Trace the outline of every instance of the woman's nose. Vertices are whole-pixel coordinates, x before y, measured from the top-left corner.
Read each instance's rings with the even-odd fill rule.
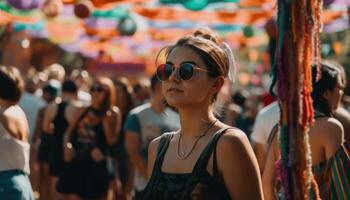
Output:
[[[175,68],[174,69],[170,76],[169,75],[169,80],[176,81],[180,81],[179,72],[178,74],[178,70],[179,69]]]

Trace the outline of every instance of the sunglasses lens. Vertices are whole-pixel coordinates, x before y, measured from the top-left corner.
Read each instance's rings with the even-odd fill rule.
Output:
[[[156,72],[157,76],[159,80],[163,81],[167,80],[170,76],[172,74],[173,70],[172,66],[168,64],[161,64],[163,65],[159,65]]]
[[[182,80],[188,80],[192,78],[194,71],[194,65],[191,63],[183,63],[180,67],[179,71],[179,75]]]

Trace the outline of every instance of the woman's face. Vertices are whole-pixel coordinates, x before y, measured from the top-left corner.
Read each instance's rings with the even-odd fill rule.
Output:
[[[116,106],[124,112],[126,110],[127,100],[127,93],[126,95],[123,89],[121,85],[120,87],[117,83],[115,86],[116,90]]]
[[[331,111],[335,111],[339,106],[340,102],[344,92],[344,87],[341,81],[340,75],[338,78],[338,82],[333,90],[326,91],[324,95],[324,96],[328,103],[330,107]]]
[[[106,85],[105,87],[103,84],[95,82],[91,87],[90,89],[91,99],[92,104],[94,104],[101,105],[106,97],[108,89]]]
[[[162,90],[165,98],[168,104],[174,107],[180,108],[181,106],[196,105],[210,102],[210,99],[214,92],[212,88],[214,84],[215,79],[210,78],[207,73],[207,69],[203,61],[199,55],[193,50],[189,47],[185,46],[180,46],[174,48],[167,58],[166,64],[172,65],[175,69],[167,80],[162,81]],[[194,68],[193,75],[189,80],[183,80],[179,73],[179,67],[185,63],[190,63],[199,69]]]

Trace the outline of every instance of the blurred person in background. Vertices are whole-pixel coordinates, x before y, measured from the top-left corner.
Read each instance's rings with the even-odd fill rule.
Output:
[[[140,195],[146,186],[147,182],[147,157],[148,147],[151,141],[165,132],[179,129],[179,121],[178,114],[165,106],[165,100],[162,91],[161,84],[156,75],[151,76],[151,95],[150,102],[139,106],[130,111],[129,115],[124,125],[125,137],[125,144],[127,152],[132,164],[134,180],[135,199],[140,198]]]
[[[261,173],[263,173],[268,146],[268,139],[273,129],[277,124],[279,119],[279,106],[277,101],[274,101],[274,102],[263,108],[259,111],[256,117],[254,124],[252,133],[250,136],[254,151],[258,161],[259,166]]]
[[[334,117],[342,123],[344,130],[344,138],[345,142],[344,145],[349,153],[350,151],[350,115],[349,111],[347,111],[344,107],[340,106],[339,107],[334,114]]]
[[[30,144],[33,144],[33,139],[34,131],[39,110],[46,106],[46,102],[42,98],[36,94],[39,88],[39,79],[35,70],[29,70],[25,78],[25,90],[18,104],[23,110],[25,114],[28,121],[29,129],[29,140]],[[39,188],[38,183],[38,163],[34,159],[30,159],[30,167],[31,171],[30,178],[33,188],[35,197],[36,195],[37,197]],[[30,153],[32,158],[36,156],[37,153],[34,148]]]
[[[0,199],[5,200],[34,200],[34,198],[28,175],[30,173],[29,160],[30,153],[29,136],[29,128],[25,113],[23,111],[17,104],[22,94],[24,87],[19,71],[13,67],[6,67],[2,66],[0,69],[0,83],[1,87],[0,94],[0,171]]]
[[[150,98],[150,84],[148,80],[140,80],[133,86],[134,104],[136,106],[146,103]]]
[[[321,62],[320,74],[321,78],[317,80],[318,69],[316,65],[312,65],[312,84],[313,88],[312,95],[315,118],[314,124],[309,127],[310,129],[308,133],[310,146],[313,177],[318,186],[318,191],[314,191],[310,190],[310,199],[316,199],[315,192],[319,193],[321,199],[350,199],[350,157],[344,146],[344,130],[342,125],[338,120],[334,118],[334,114],[339,106],[345,85],[341,77],[341,72],[331,62]],[[265,199],[277,199],[281,194],[276,186],[279,185],[281,171],[277,167],[281,161],[278,129],[271,134],[270,148],[267,156],[263,174],[263,183]],[[279,198],[284,198],[283,196]]]
[[[251,90],[251,92],[247,95],[245,100],[244,103],[242,111],[236,118],[235,122],[235,126],[240,129],[247,134],[248,138],[250,138],[250,134],[252,131],[256,116],[257,116],[258,110],[260,103],[260,93],[256,90]]]
[[[28,120],[30,131],[29,141],[32,142],[36,120],[39,110],[45,106],[46,105],[45,101],[35,94],[36,92],[39,88],[39,79],[36,75],[36,72],[28,73],[25,79],[25,90],[19,102],[19,106],[22,108],[25,113]]]
[[[81,101],[84,106],[89,106],[91,103],[91,96],[89,92],[90,83],[91,79],[89,74],[86,70],[82,70],[76,69],[72,71],[71,76],[70,75],[71,80],[74,80],[79,89],[78,90],[78,97],[79,101]]]
[[[39,177],[39,188],[40,200],[50,200],[50,185],[49,164],[51,151],[52,141],[53,136],[43,131],[43,125],[46,106],[41,108],[37,116],[33,139],[33,144],[30,148],[35,151],[32,155],[35,155],[35,157],[31,157],[31,160],[34,160],[39,163],[38,169],[34,168],[33,170],[39,170],[35,173],[37,173]],[[55,101],[59,95],[61,88],[61,83],[55,80],[50,80],[42,89],[42,99],[48,104],[49,104]]]
[[[228,125],[233,126],[235,125],[236,121],[237,118],[242,111],[242,107],[234,102],[232,100],[232,88],[231,84],[229,80],[225,80],[225,82],[223,86],[220,90],[218,94],[218,96],[214,104],[214,112],[217,118],[222,122]]]
[[[110,150],[116,142],[121,128],[121,114],[119,110],[115,105],[116,94],[114,85],[111,79],[102,76],[95,79],[90,89],[91,97],[91,106],[79,108],[72,116],[72,121],[64,134],[64,159],[67,163],[62,174],[60,174],[56,188],[61,193],[68,194],[73,198],[78,197],[82,199],[107,199],[108,192],[114,179],[113,175],[115,168],[110,158],[111,154]]]
[[[132,172],[133,172],[131,163],[126,151],[125,146],[125,132],[123,128],[122,128],[118,137],[115,149],[115,153],[116,161],[118,164],[118,169],[117,169],[121,183],[121,188],[116,188],[116,194],[117,198],[124,199],[131,199],[131,192],[133,188],[133,179]],[[125,122],[130,111],[133,108],[132,89],[127,79],[122,77],[123,78],[115,79],[114,82],[116,90],[116,106],[120,109],[122,120],[121,127],[124,127]]]
[[[47,68],[43,71],[47,74],[48,78],[48,80],[52,79],[56,80],[60,82],[63,82],[66,76],[66,74],[65,70],[63,66],[57,63],[55,63],[45,67]]]
[[[50,179],[47,183],[46,188],[50,188],[47,197],[49,200],[64,199],[65,197],[57,193],[56,188],[57,179],[62,173],[65,167],[63,156],[63,140],[64,134],[68,126],[72,123],[74,115],[79,107],[81,107],[77,100],[77,94],[78,88],[74,81],[70,80],[65,80],[62,85],[62,91],[61,98],[56,101],[51,102],[45,110],[44,119],[43,117],[42,126],[43,132],[42,136],[47,138],[51,138],[50,145],[42,146],[42,151],[46,152],[46,156],[48,156],[49,168]]]
[[[262,173],[265,163],[265,159],[267,155],[268,139],[275,126],[277,125],[279,117],[279,106],[277,101],[274,102],[260,110],[256,119],[251,137],[254,148],[255,153],[258,160],[261,171]],[[337,109],[332,115],[341,122],[343,126],[344,130],[344,135],[345,141],[344,145],[349,152],[350,146],[349,148],[350,138],[350,115],[348,111],[340,104]],[[340,64],[335,61],[329,60],[323,60],[323,63],[325,63],[332,67],[338,68],[340,74],[341,80],[344,85],[346,85],[346,78],[344,68]]]
[[[340,104],[334,114],[334,117],[339,120],[342,124],[344,129],[344,134],[345,144],[344,144],[348,152],[350,152],[350,113],[345,107],[344,101],[346,97],[345,98],[343,94]],[[344,67],[339,63],[333,60],[325,60],[322,62],[327,63],[329,63],[329,65],[336,67],[339,71],[341,79],[342,82],[346,89],[347,83],[347,79]]]

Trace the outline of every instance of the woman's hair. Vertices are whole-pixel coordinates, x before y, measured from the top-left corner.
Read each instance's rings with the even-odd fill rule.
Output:
[[[112,109],[116,102],[116,96],[115,87],[113,81],[109,78],[104,76],[100,76],[95,79],[95,84],[100,84],[107,87],[106,95],[104,100],[103,101],[101,106],[101,110],[102,114],[105,114],[108,110]]]
[[[205,63],[205,67],[207,68],[209,77],[216,78],[214,77],[222,76],[227,77],[229,72],[229,59],[223,48],[221,47],[218,35],[209,29],[201,28],[196,30],[193,34],[184,36],[177,41],[174,45],[163,48],[158,54],[156,61],[156,63],[159,63],[160,58],[167,60],[168,57],[171,53],[176,47],[185,46],[189,47],[197,53]]]
[[[18,69],[14,67],[9,67],[1,66],[0,69],[0,83],[1,87],[0,92],[0,98],[5,99],[3,100],[9,101],[14,103],[18,103],[19,99],[20,99],[24,89],[24,83]]]
[[[77,94],[78,90],[78,86],[77,85],[73,80],[69,79],[68,79],[64,81],[62,85],[62,92],[73,93],[73,94]]]
[[[123,113],[123,117],[126,117],[131,109],[133,108],[133,101],[131,93],[129,87],[130,87],[126,79],[120,78],[122,79],[115,79],[114,82],[115,86],[120,88],[123,94],[123,97],[125,97],[121,100],[124,101],[125,105],[125,110],[123,110],[120,108],[118,109],[121,109]],[[116,93],[116,97],[117,96],[121,94]],[[116,103],[118,106],[118,103],[116,99]]]
[[[320,73],[321,77],[317,82],[317,76],[318,72],[316,64],[312,66],[312,78],[313,90],[312,95],[313,101],[313,105],[316,111],[318,111],[324,114],[329,117],[332,116],[330,105],[324,97],[324,92],[328,91],[332,91],[335,87],[336,89],[337,84],[341,84],[343,83],[339,83],[341,76],[340,78],[340,73],[339,69],[330,62],[321,62]]]

